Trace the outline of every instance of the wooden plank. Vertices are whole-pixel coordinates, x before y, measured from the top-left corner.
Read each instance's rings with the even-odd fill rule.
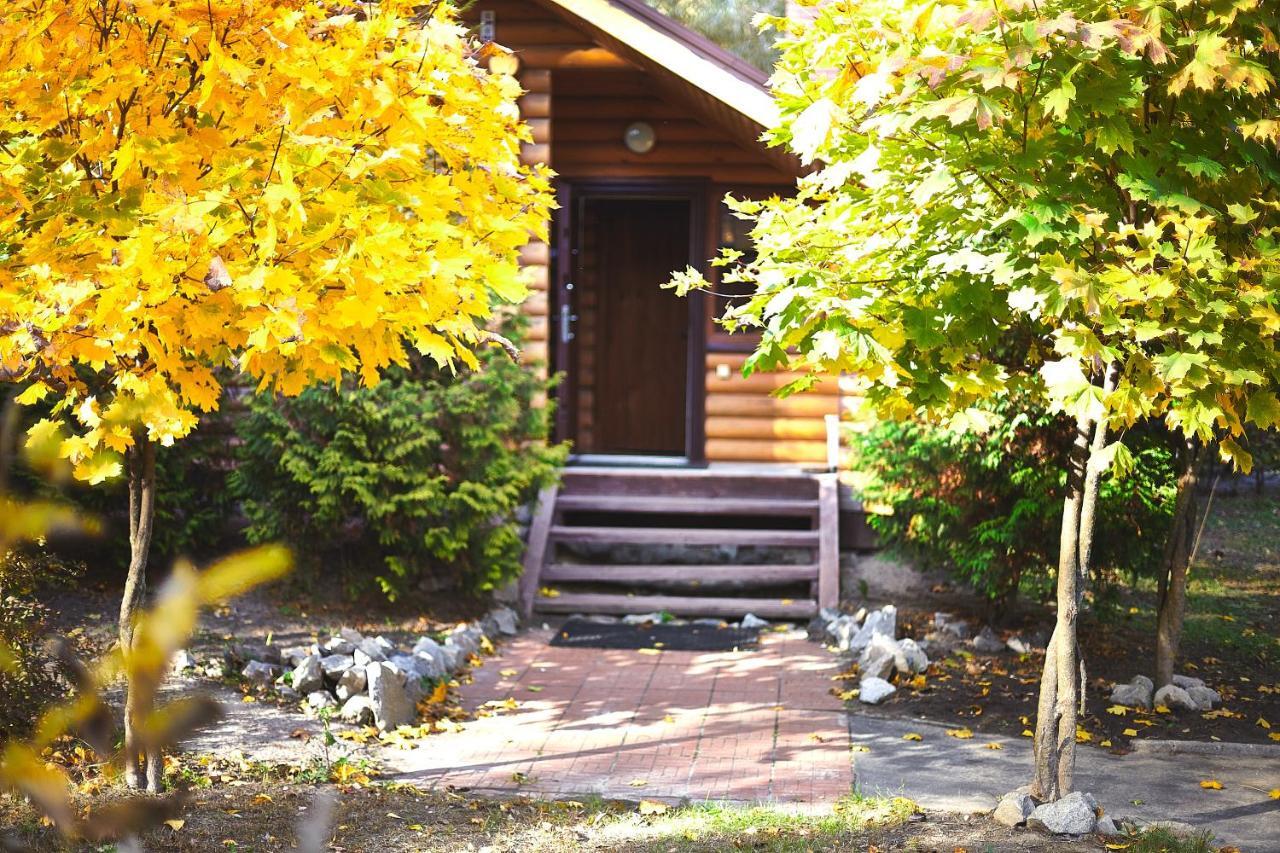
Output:
[[[552,149],[550,143],[522,143],[520,147],[520,164],[527,165],[550,164]]]
[[[549,245],[545,241],[533,240],[520,249],[519,259],[520,265],[549,265],[550,255]]]
[[[820,577],[817,564],[782,565],[606,565],[560,564],[553,563],[546,566],[541,573],[541,584],[557,582],[617,583],[704,587],[729,585],[762,586],[811,581]]]
[[[749,439],[766,440],[781,439],[826,441],[826,427],[824,419],[815,417],[806,419],[792,418],[758,418],[717,416],[706,418],[706,434],[708,438],[723,439]]]
[[[555,130],[558,138],[566,141],[582,143],[606,141],[610,142],[622,140],[624,132],[630,121],[624,118],[593,120],[582,119],[557,119]],[[697,142],[707,144],[727,143],[727,137],[712,128],[692,120],[678,119],[666,119],[654,123],[656,135],[666,142]]]
[[[614,178],[704,178],[718,183],[744,185],[776,183],[780,178],[780,172],[763,166],[700,164],[626,163],[602,164],[563,163],[557,162],[554,150],[552,166],[561,177],[572,179]]]
[[[838,398],[833,396],[800,394],[785,398],[777,398],[756,394],[735,394],[708,394],[706,405],[707,416],[795,417],[810,417],[838,413],[839,409]]]
[[[765,618],[795,619],[813,617],[817,611],[816,603],[811,600],[770,599],[743,597],[706,597],[653,595],[635,596],[594,593],[566,593],[553,597],[539,596],[535,602],[535,609],[542,612],[571,613],[575,612],[623,614],[665,611],[680,616],[705,616],[739,617],[749,613]]]
[[[585,47],[575,44],[518,48],[516,52],[522,63],[528,66],[556,69],[571,68],[615,69],[631,69],[637,67],[618,55],[606,49],[598,47]]]
[[[706,442],[706,454],[709,461],[764,462],[785,462],[825,466],[827,450],[825,441],[766,439],[748,439],[708,438]]]
[[[533,291],[525,300],[521,306],[522,313],[530,317],[546,317],[548,314],[548,295],[546,291]]]
[[[543,118],[529,118],[526,122],[530,128],[533,138],[533,143],[545,144],[551,142],[552,128],[551,118]]]
[[[658,494],[654,495],[590,495],[562,493],[558,499],[561,510],[630,513],[664,513],[706,515],[740,515],[790,517],[815,515],[820,507],[816,500],[799,500],[744,498],[719,498],[712,500],[702,497],[683,497]]]
[[[706,371],[705,386],[708,393],[771,393],[804,376],[801,372],[758,372],[746,377],[742,376],[740,369],[728,368],[728,376],[722,375],[719,369],[712,367]],[[840,393],[838,379],[834,377],[824,377],[804,394],[835,396]]]
[[[544,93],[529,93],[520,97],[517,102],[521,117],[526,118],[543,118],[551,116],[552,99],[550,94]]]
[[[546,341],[528,341],[521,344],[522,359],[525,363],[536,362],[546,363],[548,359],[548,349]]]
[[[560,21],[506,21],[499,19],[496,23],[496,40],[503,45],[512,48],[530,47],[551,44],[571,44],[580,43],[587,47],[593,44],[583,32]]]
[[[539,577],[546,561],[547,547],[555,510],[557,487],[553,485],[543,488],[540,492],[529,530],[523,563],[523,570],[518,587],[519,600],[521,612],[526,618],[532,611],[533,603],[539,585]]]
[[[611,527],[602,527],[555,525],[550,530],[550,538],[558,542],[581,543],[614,543],[680,545],[752,545],[786,547],[816,547],[819,543],[819,532],[810,530],[777,530],[705,528]]]
[[[817,483],[812,475],[791,472],[735,474],[696,470],[646,470],[570,468],[563,471],[561,494],[595,495],[599,496],[656,495],[671,497],[694,497],[706,500],[755,498],[775,500],[816,500]]]
[[[569,97],[557,93],[555,104],[556,118],[583,119],[623,119],[628,122],[640,120],[654,121],[666,118],[673,119],[687,119],[689,115],[688,107],[651,98],[639,97],[625,98]]]
[[[837,606],[839,597],[839,532],[840,524],[837,474],[831,473],[818,476],[819,500],[819,527],[820,537],[818,555],[817,600],[819,608],[829,608]]]
[[[527,67],[518,73],[518,81],[527,93],[550,93],[552,89],[552,73],[549,69],[543,68]]]
[[[549,269],[548,265],[542,264],[531,265],[525,265],[521,271],[522,279],[527,287],[533,290],[544,291],[548,290],[549,274]]]
[[[748,151],[731,144],[716,142],[679,142],[664,140],[660,131],[656,131],[657,141],[650,152],[635,153],[626,148],[621,137],[597,142],[578,142],[565,137],[558,138],[555,154],[557,162],[590,165],[618,163],[645,164],[677,164],[684,165],[707,164],[764,165],[768,161],[758,152]],[[563,102],[557,100],[557,112]]]

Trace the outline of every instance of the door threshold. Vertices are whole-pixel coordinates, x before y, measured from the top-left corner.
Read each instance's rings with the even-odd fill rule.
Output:
[[[612,467],[690,468],[697,467],[685,456],[670,456],[658,455],[594,453],[590,454],[571,454],[568,460],[569,465]]]

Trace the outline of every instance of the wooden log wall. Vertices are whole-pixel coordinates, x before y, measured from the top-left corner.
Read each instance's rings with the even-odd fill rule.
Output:
[[[520,79],[527,91],[519,105],[536,138],[524,151],[525,161],[548,163],[564,179],[684,179],[708,182],[708,257],[715,252],[720,199],[725,190],[789,186],[794,178],[777,168],[761,151],[739,143],[711,117],[629,61],[594,42],[588,34],[531,0],[481,0],[470,7],[465,17],[474,24],[483,10],[495,12],[495,40],[515,51],[522,68]],[[706,455],[710,462],[772,462],[822,466],[827,462],[825,415],[840,412],[840,394],[834,380],[787,401],[770,397],[770,392],[795,376],[740,376],[744,353],[708,352],[706,356]],[[520,257],[533,292],[523,309],[532,322],[525,349],[527,358],[548,362],[548,342],[556,328],[549,309],[550,251],[544,242],[528,245]],[[577,394],[577,445],[585,450],[592,446],[591,418],[594,364],[575,363]],[[578,353],[591,353],[594,340],[592,274],[578,271]],[[633,154],[623,144],[624,129],[633,121],[645,121],[654,126],[657,142],[648,154]]]

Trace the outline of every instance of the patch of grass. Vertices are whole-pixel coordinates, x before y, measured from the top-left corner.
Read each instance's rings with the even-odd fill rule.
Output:
[[[820,849],[832,849],[854,841],[870,828],[885,829],[901,825],[919,811],[915,803],[902,797],[878,798],[850,795],[827,807],[815,809],[791,808],[779,805],[744,806],[720,803],[705,803],[673,808],[646,816],[635,813],[616,814],[597,828],[598,841],[631,849],[673,851],[714,849],[722,845],[734,846],[749,843],[752,850],[784,852]]]
[[[1216,849],[1213,845],[1213,834],[1208,831],[1200,831],[1187,835],[1176,833],[1164,828],[1155,827],[1143,830],[1127,838],[1128,845],[1124,849],[1129,853],[1215,853]]]

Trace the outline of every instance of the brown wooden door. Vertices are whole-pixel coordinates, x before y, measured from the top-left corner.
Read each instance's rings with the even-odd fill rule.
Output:
[[[690,260],[691,220],[689,199],[582,198],[576,250],[578,265],[576,363],[568,378],[575,386],[577,406],[576,450],[580,453],[653,454],[680,456],[686,455],[690,302],[661,287],[674,270],[683,269]]]

